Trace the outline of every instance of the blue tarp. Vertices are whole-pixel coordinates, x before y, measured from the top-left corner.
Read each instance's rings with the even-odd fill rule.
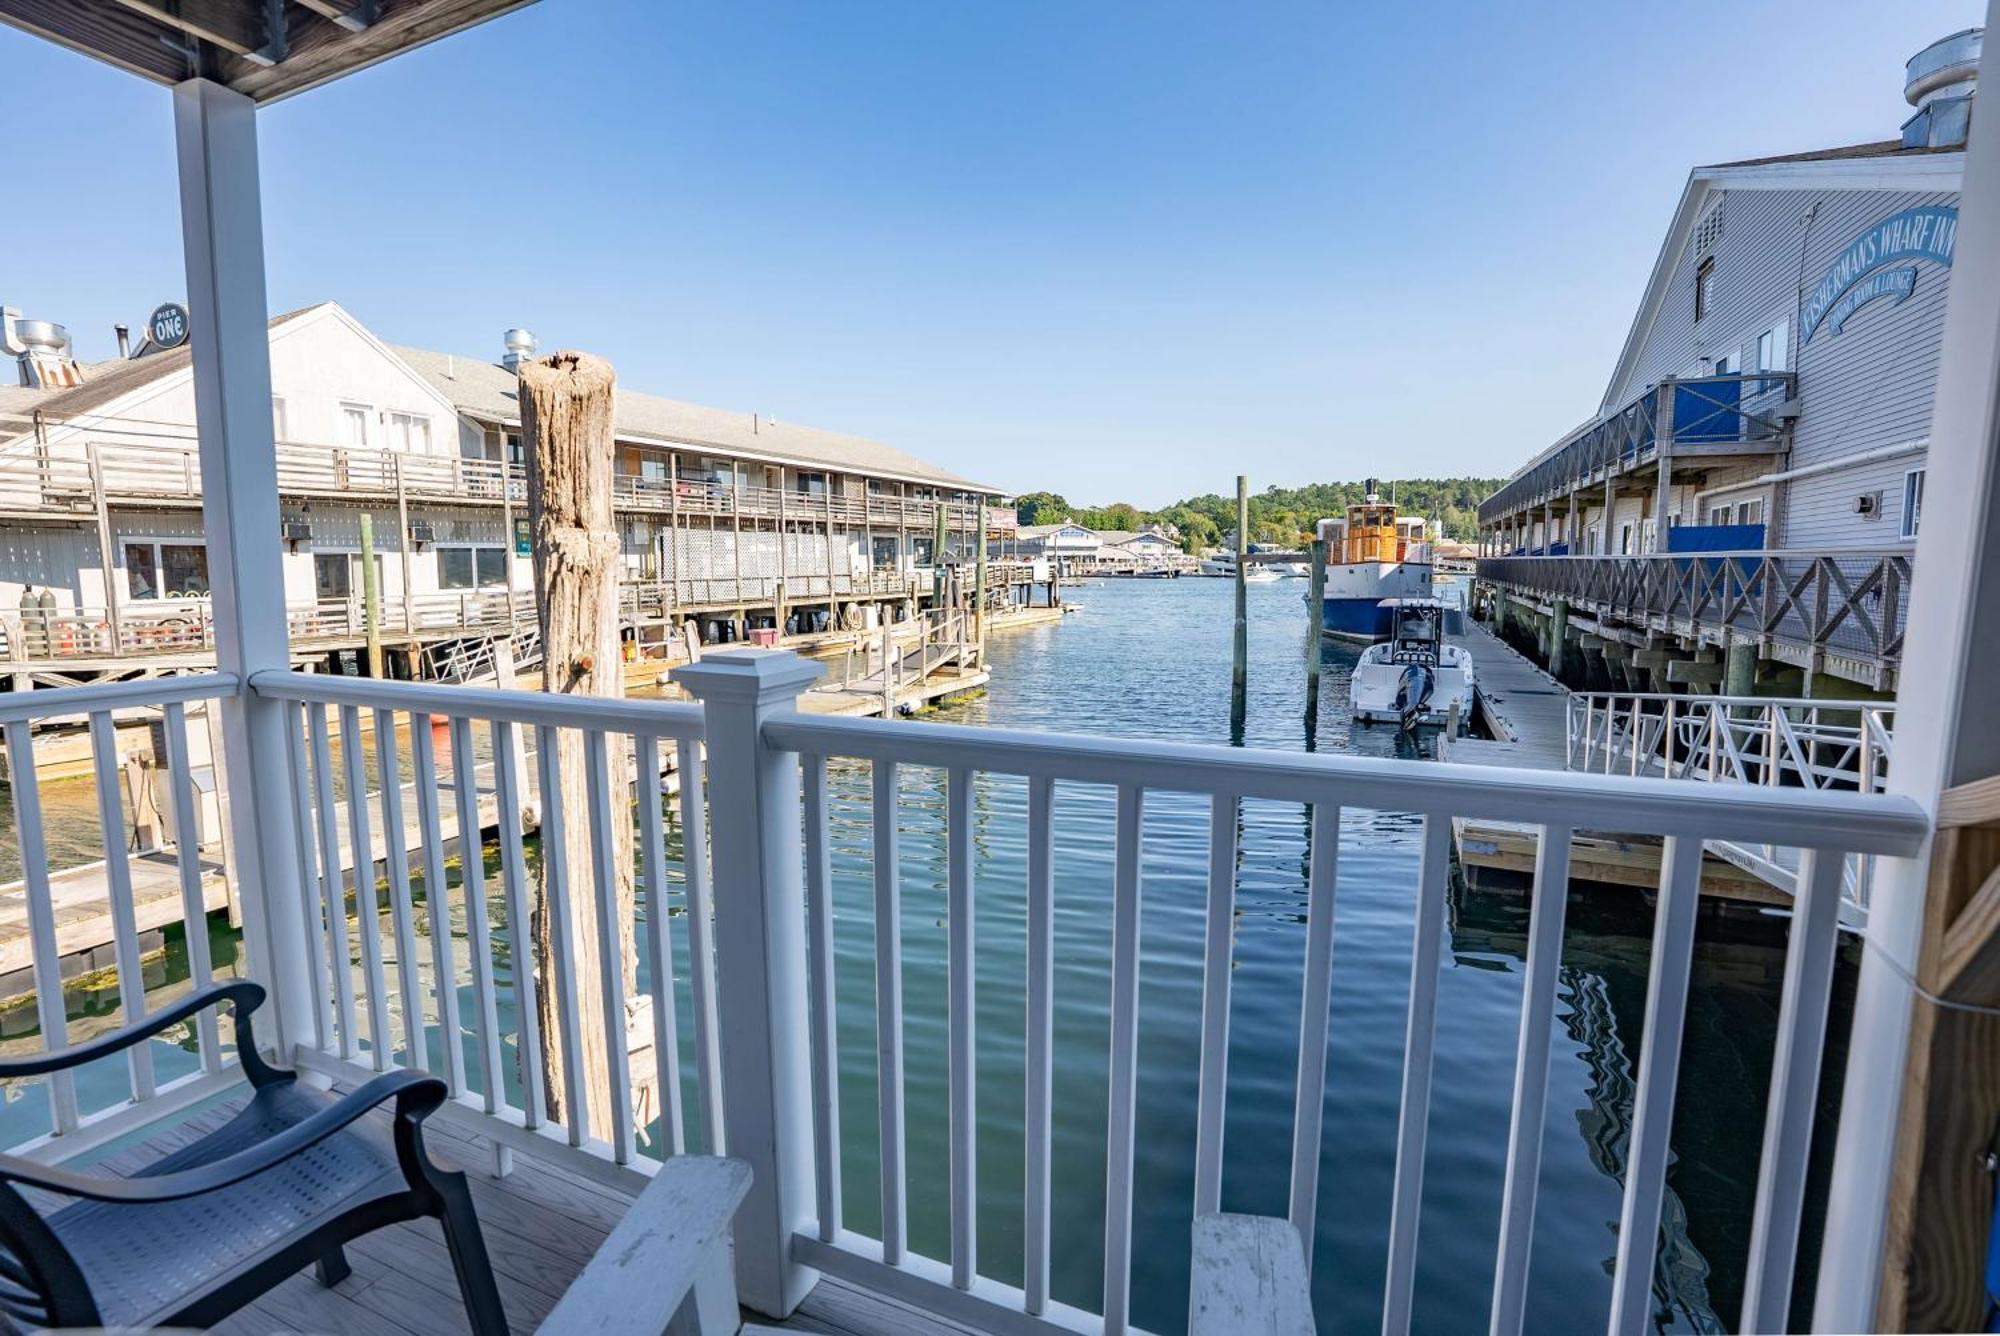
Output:
[[[1745,436],[1744,421],[1740,408],[1742,382],[1734,380],[1704,379],[1696,382],[1676,384],[1673,409],[1673,439],[1677,442],[1697,443],[1741,440]]]
[[[1764,524],[1740,524],[1736,525],[1678,525],[1669,529],[1668,548],[1669,553],[1692,552],[1758,551],[1764,548],[1765,528]]]

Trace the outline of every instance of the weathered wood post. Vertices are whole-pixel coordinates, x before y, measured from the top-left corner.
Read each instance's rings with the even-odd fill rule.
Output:
[[[1310,575],[1308,593],[1308,633],[1306,641],[1307,705],[1309,714],[1317,715],[1321,680],[1322,622],[1327,560],[1327,544],[1316,536],[1310,544]]]
[[[542,625],[545,689],[552,693],[616,698],[622,694],[618,628],[617,538],[612,509],[614,371],[608,362],[588,354],[565,351],[521,365],[520,404],[527,459],[528,500],[538,611]],[[626,998],[636,989],[629,745],[616,733],[605,737],[615,856],[617,923],[601,926],[597,920],[584,739],[572,730],[559,730],[556,754],[561,773],[559,792],[542,794],[544,805],[559,804],[564,818],[562,848],[545,847],[534,915],[535,964],[545,982],[539,992],[546,1105],[552,1118],[565,1118],[563,1061],[552,956],[556,939],[548,913],[550,865],[559,857],[568,872],[571,970],[575,980],[586,1117],[593,1134],[611,1138],[610,1061],[604,1036],[624,1032],[624,1017],[607,1030],[600,965],[599,931],[616,932]]]
[[[1247,477],[1239,474],[1236,480],[1237,520],[1232,678],[1232,690],[1240,696],[1246,689],[1247,677],[1247,600],[1246,567],[1249,519]]]
[[[362,569],[363,610],[366,669],[368,677],[378,679],[384,675],[380,634],[380,593],[376,570],[371,512],[362,511],[359,516],[359,546]]]
[[[976,509],[975,562],[973,637],[975,655],[983,658],[984,633],[986,625],[987,576],[986,504],[983,498],[978,501]]]

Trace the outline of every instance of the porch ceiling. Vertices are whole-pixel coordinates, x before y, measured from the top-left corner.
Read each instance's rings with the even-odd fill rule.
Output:
[[[212,79],[260,103],[281,99],[526,5],[534,0],[0,0],[0,21],[169,86],[197,76]]]

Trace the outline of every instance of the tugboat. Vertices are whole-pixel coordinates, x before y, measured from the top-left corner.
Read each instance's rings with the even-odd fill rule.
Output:
[[[1471,721],[1475,686],[1472,658],[1462,647],[1443,643],[1446,604],[1433,598],[1405,599],[1386,599],[1379,605],[1391,629],[1388,637],[1364,650],[1350,678],[1351,717],[1360,722],[1394,722],[1403,730],[1447,724],[1455,708],[1459,721]]]
[[[1380,500],[1375,479],[1368,479],[1363,503],[1347,507],[1346,517],[1321,520],[1318,535],[1327,542],[1328,562],[1320,621],[1325,635],[1371,643],[1386,637],[1391,629],[1386,600],[1429,598],[1433,591],[1433,556],[1422,517],[1400,517],[1394,505]]]

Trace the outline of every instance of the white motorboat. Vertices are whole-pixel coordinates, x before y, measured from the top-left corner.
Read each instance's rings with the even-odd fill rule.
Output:
[[[1475,681],[1473,661],[1467,650],[1444,642],[1445,603],[1429,598],[1391,598],[1379,603],[1390,629],[1389,636],[1364,650],[1350,677],[1350,702],[1353,719],[1363,722],[1391,722],[1406,730],[1426,726],[1443,726],[1455,716],[1462,726],[1470,723],[1474,704]]]
[[[1281,573],[1270,564],[1259,564],[1246,567],[1242,579],[1247,584],[1256,584],[1275,583],[1284,578]]]

